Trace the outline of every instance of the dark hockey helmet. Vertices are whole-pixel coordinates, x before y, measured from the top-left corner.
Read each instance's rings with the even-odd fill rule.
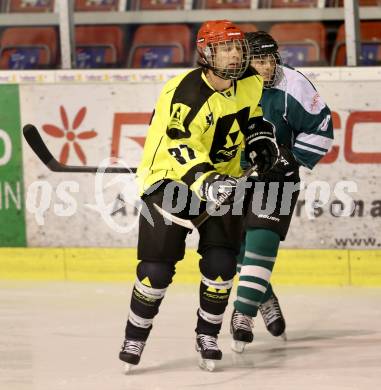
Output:
[[[235,25],[231,22],[227,20],[217,20],[204,22],[198,32],[197,39],[197,49],[199,56],[199,64],[204,67],[211,69],[216,75],[224,79],[238,79],[243,75],[249,64],[250,59],[249,54],[249,47],[243,32]]]
[[[278,50],[278,44],[271,35],[263,31],[259,31],[255,32],[251,32],[244,34],[249,44],[251,65],[264,77],[264,88],[270,88],[279,83],[283,75],[282,69],[280,66],[282,63],[281,57]],[[271,69],[270,75],[265,71],[268,70],[267,64]]]

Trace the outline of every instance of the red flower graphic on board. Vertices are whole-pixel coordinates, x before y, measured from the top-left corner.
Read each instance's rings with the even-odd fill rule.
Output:
[[[93,138],[97,136],[97,132],[93,130],[89,130],[78,133],[75,132],[82,123],[87,111],[86,107],[80,108],[75,117],[71,126],[70,127],[68,117],[64,107],[60,105],[60,112],[63,128],[61,128],[51,124],[46,124],[42,126],[43,130],[52,137],[59,138],[65,138],[65,142],[62,147],[59,159],[60,163],[65,164],[68,160],[71,148],[72,147],[81,162],[85,165],[87,161],[86,156],[82,148],[78,142],[78,140],[85,140]]]

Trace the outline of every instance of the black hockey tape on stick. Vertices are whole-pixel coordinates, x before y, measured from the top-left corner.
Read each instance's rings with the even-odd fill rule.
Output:
[[[62,164],[56,160],[47,147],[35,126],[31,124],[28,124],[23,127],[23,133],[24,137],[29,145],[42,162],[46,166],[52,171],[57,172],[68,172],[95,173],[99,171],[107,173],[136,173],[136,168],[116,167],[107,167],[107,168],[92,166],[74,166]]]

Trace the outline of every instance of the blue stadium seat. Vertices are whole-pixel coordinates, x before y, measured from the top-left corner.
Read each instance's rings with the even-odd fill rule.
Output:
[[[176,24],[172,25],[145,25],[138,27],[134,35],[128,63],[128,67],[137,68],[153,68],[179,66],[189,66],[191,54],[190,49],[191,35],[191,31],[188,26],[181,24]]]
[[[28,13],[43,12],[53,12],[55,0],[8,0],[6,7],[6,11],[9,12],[24,13],[24,12]]]
[[[124,54],[124,37],[123,32],[119,26],[80,26],[75,29],[76,49],[76,68],[105,68],[116,67],[121,65]]]
[[[132,10],[169,10],[184,9],[185,4],[185,0],[132,0],[131,9]]]
[[[0,42],[0,69],[28,69],[51,68],[56,67],[57,63],[58,44],[57,43],[57,33],[55,29],[51,27],[11,27],[3,31]]]
[[[274,24],[269,33],[278,41],[280,54],[284,62],[291,66],[325,65],[326,63],[325,51],[326,39],[326,31],[324,25],[318,22],[308,22],[304,23],[284,23]]]
[[[362,21],[360,24],[361,46],[360,64],[366,66],[375,66],[381,64],[381,21]],[[346,66],[346,59],[345,30],[345,26],[343,23],[339,28],[337,33],[336,42],[332,52],[331,64],[337,66]]]
[[[74,6],[76,11],[84,12],[88,11],[92,12],[97,11],[117,11],[118,9],[119,4],[119,0],[75,0]]]

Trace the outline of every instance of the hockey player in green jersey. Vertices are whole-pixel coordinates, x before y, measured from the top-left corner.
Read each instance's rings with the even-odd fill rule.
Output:
[[[240,155],[244,144],[251,164],[256,166],[259,172],[267,172],[277,160],[278,152],[272,124],[263,120],[262,110],[258,104],[262,95],[263,79],[249,66],[248,44],[242,31],[228,20],[204,22],[198,33],[197,44],[200,67],[175,77],[165,85],[159,97],[146,139],[142,160],[138,168],[138,181],[146,212],[141,214],[139,224],[137,277],[133,288],[124,341],[118,358],[127,363],[127,368],[139,363],[142,352],[163,298],[175,272],[176,263],[183,258],[185,250],[185,238],[190,230],[182,226],[168,223],[154,206],[164,207],[183,202],[184,207],[172,213],[176,216],[188,219],[195,217],[191,209],[195,194],[201,199],[199,213],[203,211],[207,202],[215,202],[230,194],[227,201],[233,201],[238,177],[243,174],[240,165]],[[217,340],[236,270],[236,257],[239,253],[242,216],[233,214],[231,210],[222,216],[212,216],[198,229],[200,236],[198,249],[201,259],[199,263],[201,278],[199,291],[200,305],[197,313],[196,348],[200,353],[202,368],[213,369],[215,361],[222,359],[222,353],[218,347]]]
[[[236,299],[230,327],[233,338],[232,349],[238,352],[243,352],[246,343],[253,341],[253,319],[260,310],[267,329],[272,335],[285,337],[286,324],[276,296],[269,282],[280,242],[286,238],[292,215],[299,193],[299,167],[303,166],[312,169],[330,148],[333,138],[333,130],[331,112],[310,81],[300,72],[282,64],[276,41],[267,32],[259,31],[245,34],[250,46],[251,66],[264,78],[264,89],[261,101],[264,118],[275,125],[277,142],[279,146],[280,157],[272,169],[260,178],[264,183],[263,206],[275,199],[273,210],[267,212],[256,209],[251,197],[247,211],[245,224],[246,228],[245,242],[241,250],[241,255],[237,269],[240,273]],[[288,203],[289,207],[281,208]],[[256,182],[255,189],[260,184]]]

